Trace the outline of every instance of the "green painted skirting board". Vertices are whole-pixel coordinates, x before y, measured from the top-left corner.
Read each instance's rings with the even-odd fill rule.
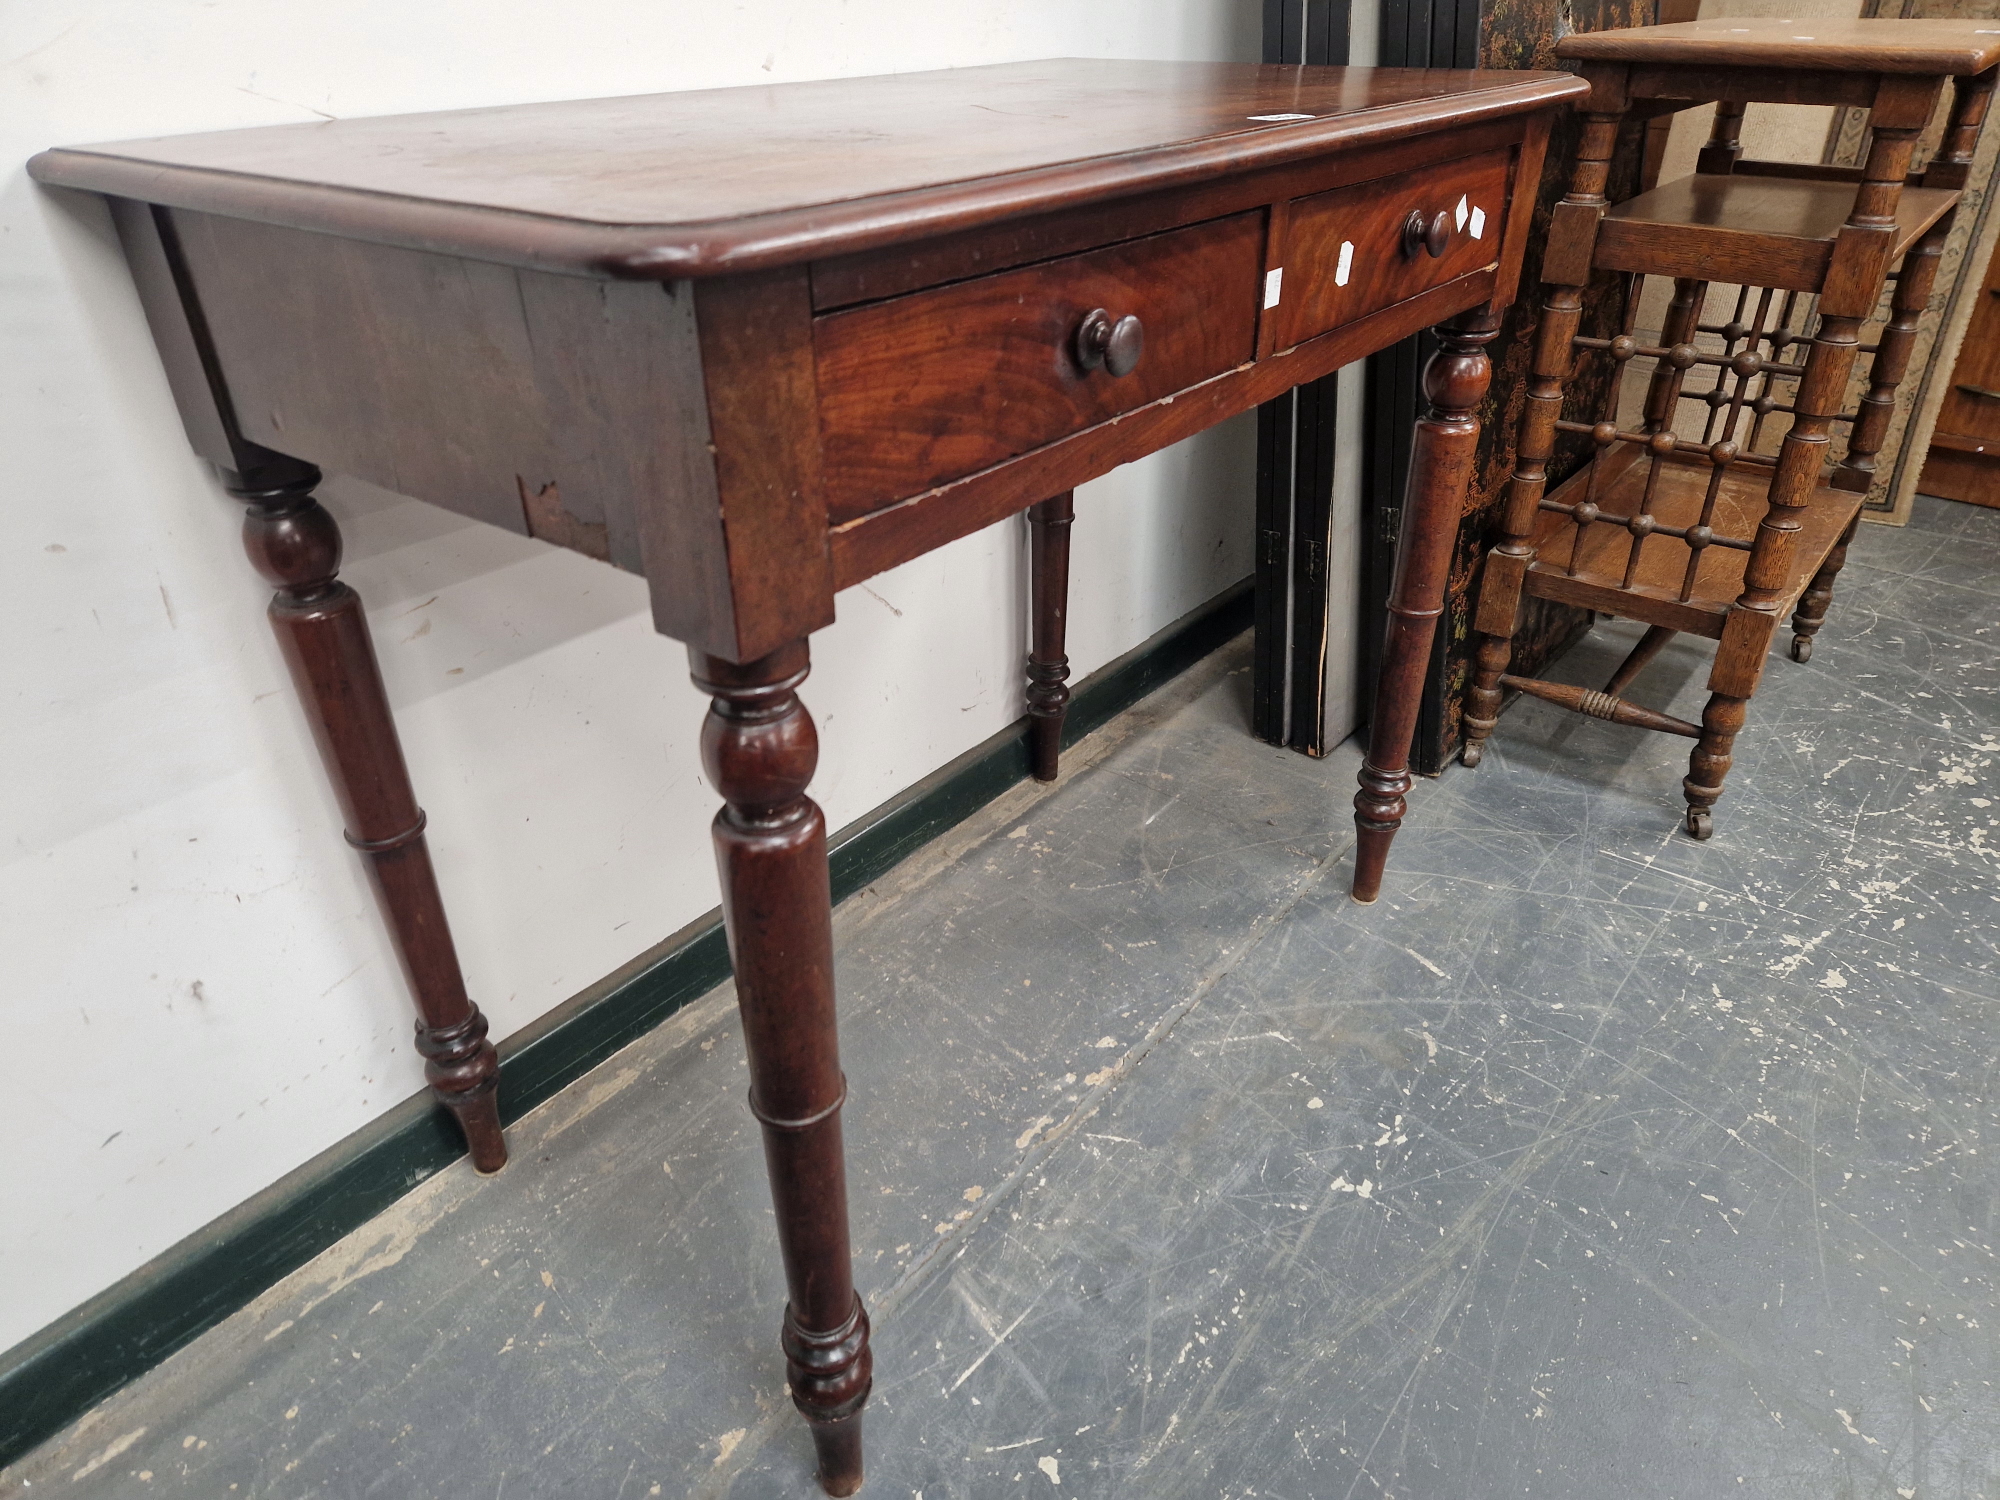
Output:
[[[423,1095],[407,1100],[0,1357],[0,1466],[4,1466],[236,1311],[464,1153],[455,1125]],[[718,912],[711,912],[502,1043],[501,1116],[510,1124],[728,977],[729,962]],[[834,899],[859,890],[1029,775],[1024,721],[1019,721],[836,834],[829,848]],[[1086,735],[1239,634],[1251,621],[1251,588],[1246,580],[1079,683],[1066,719],[1065,744]]]

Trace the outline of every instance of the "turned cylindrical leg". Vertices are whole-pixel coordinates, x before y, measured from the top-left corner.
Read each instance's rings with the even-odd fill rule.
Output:
[[[1953,99],[1944,136],[1923,172],[1922,187],[1951,190],[1965,188],[1974,161],[1979,134],[1989,108],[1996,82],[1995,72],[1990,69],[1983,74],[1956,77],[1953,81]]]
[[[1031,765],[1036,780],[1052,781],[1057,777],[1062,730],[1070,693],[1066,684],[1070,671],[1065,649],[1070,533],[1074,513],[1072,492],[1066,492],[1030,506],[1032,645],[1027,667],[1026,703],[1030,726]]]
[[[690,650],[693,681],[714,699],[702,731],[703,766],[725,802],[712,827],[750,1076],[749,1108],[760,1122],[789,1298],[781,1336],[794,1403],[812,1426],[822,1487],[831,1495],[852,1495],[862,1482],[861,1412],[872,1385],[868,1321],[852,1282],[840,1113],[847,1094],[837,1046],[829,882],[824,818],[806,791],[817,762],[817,731],[795,691],[810,669],[803,639],[755,662],[736,664]]]
[[[1685,826],[1689,835],[1698,840],[1706,840],[1712,835],[1711,809],[1722,793],[1723,784],[1732,763],[1733,742],[1744,723],[1747,699],[1718,693],[1712,693],[1702,715],[1702,733],[1690,758],[1690,769],[1682,784],[1687,807]]]
[[[1500,322],[1492,308],[1481,306],[1436,329],[1441,345],[1426,366],[1422,382],[1429,409],[1416,426],[1401,535],[1398,543],[1369,743],[1354,804],[1358,839],[1352,895],[1360,903],[1376,900],[1391,841],[1404,815],[1410,780],[1407,768],[1430,653],[1479,432],[1475,409],[1486,394],[1491,374],[1485,347],[1497,334]]]
[[[1707,175],[1731,175],[1741,155],[1740,133],[1746,107],[1742,102],[1722,101],[1716,105],[1709,138],[1698,154],[1696,173]]]
[[[1778,606],[1790,575],[1791,551],[1823,469],[1833,420],[1838,416],[1857,348],[1859,330],[1876,305],[1886,270],[1896,212],[1919,126],[1890,126],[1878,104],[1862,181],[1836,247],[1819,303],[1819,317],[1794,400],[1794,421],[1783,441],[1769,487],[1769,503],[1760,523],[1744,573],[1744,589],[1735,607],[1764,613],[1775,630]]]
[[[1511,664],[1512,645],[1526,573],[1535,556],[1532,537],[1564,401],[1564,388],[1573,364],[1572,342],[1581,316],[1581,288],[1570,286],[1553,287],[1542,312],[1502,527],[1503,539],[1490,550],[1483,565],[1475,624],[1480,634],[1471,681],[1461,715],[1461,762],[1469,768],[1480,765],[1486,740],[1496,727],[1502,700],[1500,680]]]
[[[1865,494],[1874,484],[1877,455],[1887,437],[1894,416],[1898,389],[1908,369],[1921,319],[1928,305],[1954,215],[1950,210],[1905,254],[1891,300],[1891,315],[1880,336],[1869,373],[1870,387],[1860,400],[1844,458],[1829,478],[1833,486]]]
[[[1848,548],[1856,532],[1860,518],[1858,514],[1849,523],[1801,596],[1792,619],[1793,638],[1790,653],[1793,660],[1802,663],[1809,661],[1812,651],[1813,639],[1824,623],[1837,577],[1844,564]]]
[[[1570,189],[1556,212],[1567,228],[1568,258],[1543,265],[1549,288],[1537,330],[1535,350],[1501,527],[1503,538],[1484,559],[1475,623],[1480,639],[1461,720],[1461,763],[1476,768],[1483,756],[1484,743],[1496,726],[1502,700],[1500,680],[1510,665],[1519,606],[1528,569],[1536,557],[1532,539],[1564,403],[1564,388],[1573,367],[1573,341],[1580,325],[1584,287],[1590,276],[1590,251],[1599,218],[1607,206],[1605,191],[1623,105],[1586,114]]]
[[[497,1109],[498,1062],[483,1015],[467,995],[424,836],[425,817],[415,800],[359,596],[337,578],[342,543],[335,520],[312,496],[320,474],[303,464],[275,479],[258,475],[226,475],[231,492],[248,503],[244,532],[245,550],[260,573],[277,588],[268,612],[344,815],[347,841],[363,855],[419,1012],[416,1038],[432,1093],[459,1120],[478,1171],[497,1172],[507,1160]]]

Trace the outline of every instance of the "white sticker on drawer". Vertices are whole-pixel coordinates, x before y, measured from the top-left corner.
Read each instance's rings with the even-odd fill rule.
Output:
[[[1267,309],[1278,306],[1281,298],[1283,267],[1275,267],[1268,271],[1265,280],[1263,306]]]
[[[1336,286],[1344,287],[1348,283],[1352,267],[1354,247],[1352,241],[1343,241],[1340,248],[1334,279]]]
[[[1487,217],[1483,208],[1475,207],[1471,210],[1470,219],[1470,232],[1473,239],[1477,240],[1482,239]]]
[[[1463,194],[1455,206],[1455,227],[1462,231],[1465,227],[1469,216],[1468,199]]]

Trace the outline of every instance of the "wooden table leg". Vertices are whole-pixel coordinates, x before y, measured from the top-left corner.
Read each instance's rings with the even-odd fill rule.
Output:
[[[1057,778],[1062,729],[1070,694],[1066,684],[1070,666],[1065,651],[1070,531],[1074,515],[1073,492],[1066,492],[1030,506],[1032,647],[1027,669],[1027,710],[1030,720],[1031,761],[1034,778],[1047,782]]]
[[[1491,308],[1482,305],[1435,329],[1441,346],[1424,367],[1423,388],[1430,408],[1417,424],[1388,609],[1389,617],[1369,739],[1354,805],[1358,839],[1352,896],[1366,904],[1377,899],[1390,845],[1404,815],[1411,780],[1407,768],[1430,653],[1479,434],[1475,410],[1487,392],[1491,367],[1484,347],[1498,334],[1499,317]]]
[[[840,1114],[847,1092],[838,1057],[826,837],[822,810],[805,794],[818,758],[815,725],[794,691],[810,670],[807,643],[802,639],[759,660],[739,665],[690,650],[692,679],[714,699],[702,731],[703,765],[725,804],[712,825],[750,1076],[749,1104],[761,1127],[789,1298],[781,1336],[794,1403],[812,1426],[822,1487],[832,1496],[852,1495],[862,1484],[861,1414],[872,1384],[869,1324],[852,1282]]]
[[[342,541],[335,520],[313,497],[319,471],[300,464],[279,474],[224,474],[231,493],[248,503],[243,542],[253,565],[277,589],[268,612],[342,810],[348,842],[363,855],[420,1015],[415,1035],[432,1093],[460,1122],[477,1171],[497,1172],[508,1160],[497,1109],[498,1062],[485,1019],[466,991],[424,836],[425,817],[415,800],[359,596],[337,577]]]

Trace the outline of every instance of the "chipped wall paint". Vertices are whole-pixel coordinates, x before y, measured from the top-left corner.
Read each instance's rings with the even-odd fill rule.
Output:
[[[239,555],[236,509],[187,450],[104,213],[92,200],[33,188],[18,164],[50,144],[353,115],[963,65],[1053,55],[1248,59],[1258,51],[1256,10],[1215,0],[976,0],[946,8],[905,0],[658,7],[613,0],[266,7],[248,0],[48,0],[9,10],[0,49],[0,129],[10,167],[0,191],[0,424],[12,499],[0,521],[5,852],[0,881],[13,968],[0,1011],[15,1069],[1,1099],[0,1348],[12,1344],[422,1086],[408,1002],[261,616],[262,589]],[[701,710],[678,647],[650,633],[642,584],[592,562],[355,484],[327,488],[349,542],[345,575],[366,598],[473,992],[506,1035],[716,903],[695,737]],[[805,694],[823,729],[819,798],[838,827],[1018,716],[1026,576],[1016,522],[991,529],[843,595]],[[1070,643],[1079,674],[1111,659],[1249,572],[1251,430],[1239,422],[1080,491]]]

